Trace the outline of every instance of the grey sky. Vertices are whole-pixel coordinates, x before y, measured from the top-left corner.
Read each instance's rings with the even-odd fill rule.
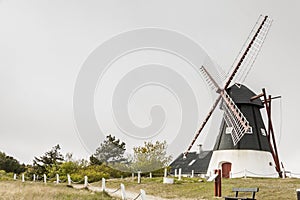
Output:
[[[248,35],[258,16],[264,14],[271,16],[274,20],[271,30],[255,64],[245,83],[256,92],[260,92],[262,87],[266,87],[269,94],[276,95],[282,95],[282,122],[280,115],[280,101],[274,102],[274,118],[276,134],[279,135],[282,123],[282,128],[279,147],[280,157],[288,169],[300,173],[300,158],[294,156],[300,151],[298,143],[297,125],[299,89],[299,64],[298,53],[300,49],[299,1],[201,1],[120,1],[8,1],[2,0],[0,4],[0,121],[0,149],[16,157],[23,162],[31,162],[33,156],[39,155],[58,143],[62,146],[64,152],[73,152],[76,157],[88,157],[87,153],[81,144],[75,130],[72,102],[74,88],[77,76],[83,63],[91,52],[98,46],[113,36],[123,32],[142,27],[156,27],[177,31],[193,39],[204,48],[210,57],[227,71]],[[107,132],[116,128],[104,127]],[[158,61],[162,55],[153,55]],[[206,100],[204,107],[210,104]],[[125,60],[122,64],[130,62]],[[138,116],[142,114],[135,111]],[[201,92],[201,87],[196,90]],[[165,58],[165,62],[171,62]],[[203,93],[207,94],[206,89]]]

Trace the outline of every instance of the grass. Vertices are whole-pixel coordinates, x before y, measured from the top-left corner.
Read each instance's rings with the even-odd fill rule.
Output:
[[[180,181],[175,180],[175,184],[162,184],[162,178],[155,178],[151,179],[147,178],[143,178],[141,184],[137,184],[137,179],[133,180],[132,178],[128,178],[124,179],[120,179],[108,180],[105,187],[112,188],[119,188],[120,183],[124,183],[126,189],[137,193],[140,189],[144,189],[146,193],[152,195],[170,199],[184,199],[188,198],[195,199],[208,199],[206,200],[216,199],[214,196],[214,183],[201,180],[204,182],[199,182],[200,178],[184,178]],[[260,191],[256,194],[256,198],[265,200],[282,199],[296,199],[296,189],[300,187],[300,179],[283,179],[249,178],[241,178],[239,179],[222,179],[222,196],[234,196],[234,193],[231,191],[233,187],[259,187]],[[100,186],[102,183],[94,183],[93,186]]]
[[[158,178],[142,178],[142,183],[138,185],[136,179],[129,178],[123,179],[113,179],[107,180],[106,187],[111,188],[119,188],[121,182],[126,186],[126,190],[138,193],[140,189],[144,189],[148,195],[152,195],[170,199],[205,199],[209,200],[216,199],[214,196],[214,182],[207,182],[198,178],[184,178],[180,181],[176,180],[174,184],[163,184],[161,176]],[[34,183],[28,182],[22,183],[19,181],[0,181],[0,200],[20,199],[25,200],[45,199],[46,200],[92,200],[97,199],[109,200],[114,199],[105,193],[95,193],[84,189],[80,190],[68,187],[64,184],[56,185],[52,183],[45,184],[41,183]],[[283,179],[249,178],[242,178],[238,179],[222,179],[222,196],[233,196],[232,187],[259,187],[260,191],[257,193],[256,198],[265,200],[282,199],[296,199],[296,189],[300,187],[300,179]],[[90,184],[94,186],[101,187],[101,182],[98,182]],[[200,179],[203,182],[199,182]]]
[[[0,181],[0,200],[41,200],[39,199],[48,200],[97,200],[101,199],[106,200],[111,200],[111,197],[105,193],[97,193],[91,192],[87,190],[78,190],[68,187],[64,184],[55,185],[50,183],[46,185],[42,183],[35,183],[27,182],[23,183],[19,181]]]

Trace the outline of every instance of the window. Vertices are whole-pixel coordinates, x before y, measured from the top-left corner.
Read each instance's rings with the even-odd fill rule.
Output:
[[[245,133],[248,134],[252,134],[253,132],[251,125],[249,128]]]
[[[193,160],[188,164],[189,166],[193,165],[196,160],[195,158],[194,160]]]
[[[261,134],[264,136],[268,135],[266,134],[266,130],[263,128],[261,128]]]
[[[225,130],[226,134],[231,134],[233,130],[233,127],[226,127],[226,132]]]

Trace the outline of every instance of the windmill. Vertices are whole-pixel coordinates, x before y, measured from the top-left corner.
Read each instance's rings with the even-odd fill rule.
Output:
[[[205,66],[201,66],[200,70],[208,84],[217,95],[216,99],[187,150],[182,156],[186,157],[200,134],[218,105],[221,104],[220,108],[224,111],[223,120],[210,162],[208,170],[224,167],[224,171],[231,171],[231,162],[244,162],[250,165],[246,159],[253,158],[260,158],[268,161],[269,166],[264,166],[262,171],[267,172],[269,168],[276,169],[276,171],[281,177],[281,172],[276,144],[274,136],[274,132],[271,120],[270,108],[271,104],[271,96],[267,97],[264,89],[261,95],[254,94],[250,89],[243,85],[238,83],[232,84],[233,80],[241,79],[245,79],[258,55],[270,28],[272,21],[268,16],[260,16],[256,24],[252,30],[245,44],[233,65],[231,72],[226,80],[218,80],[218,73]],[[268,131],[266,131],[260,112],[265,105],[268,115]],[[264,97],[264,101],[260,100],[260,97]],[[275,168],[271,166],[274,161]],[[255,165],[260,165],[253,161]],[[238,71],[243,73],[238,74]],[[220,85],[224,83],[223,87]]]

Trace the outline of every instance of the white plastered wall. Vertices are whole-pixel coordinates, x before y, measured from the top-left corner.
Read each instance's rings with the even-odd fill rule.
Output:
[[[208,168],[207,175],[210,176],[215,169],[222,169],[222,163],[228,162],[232,164],[231,169],[231,177],[233,178],[244,177],[245,175],[248,177],[278,177],[278,173],[276,171],[274,161],[270,152],[263,151],[249,150],[217,150],[219,151],[214,151]]]

